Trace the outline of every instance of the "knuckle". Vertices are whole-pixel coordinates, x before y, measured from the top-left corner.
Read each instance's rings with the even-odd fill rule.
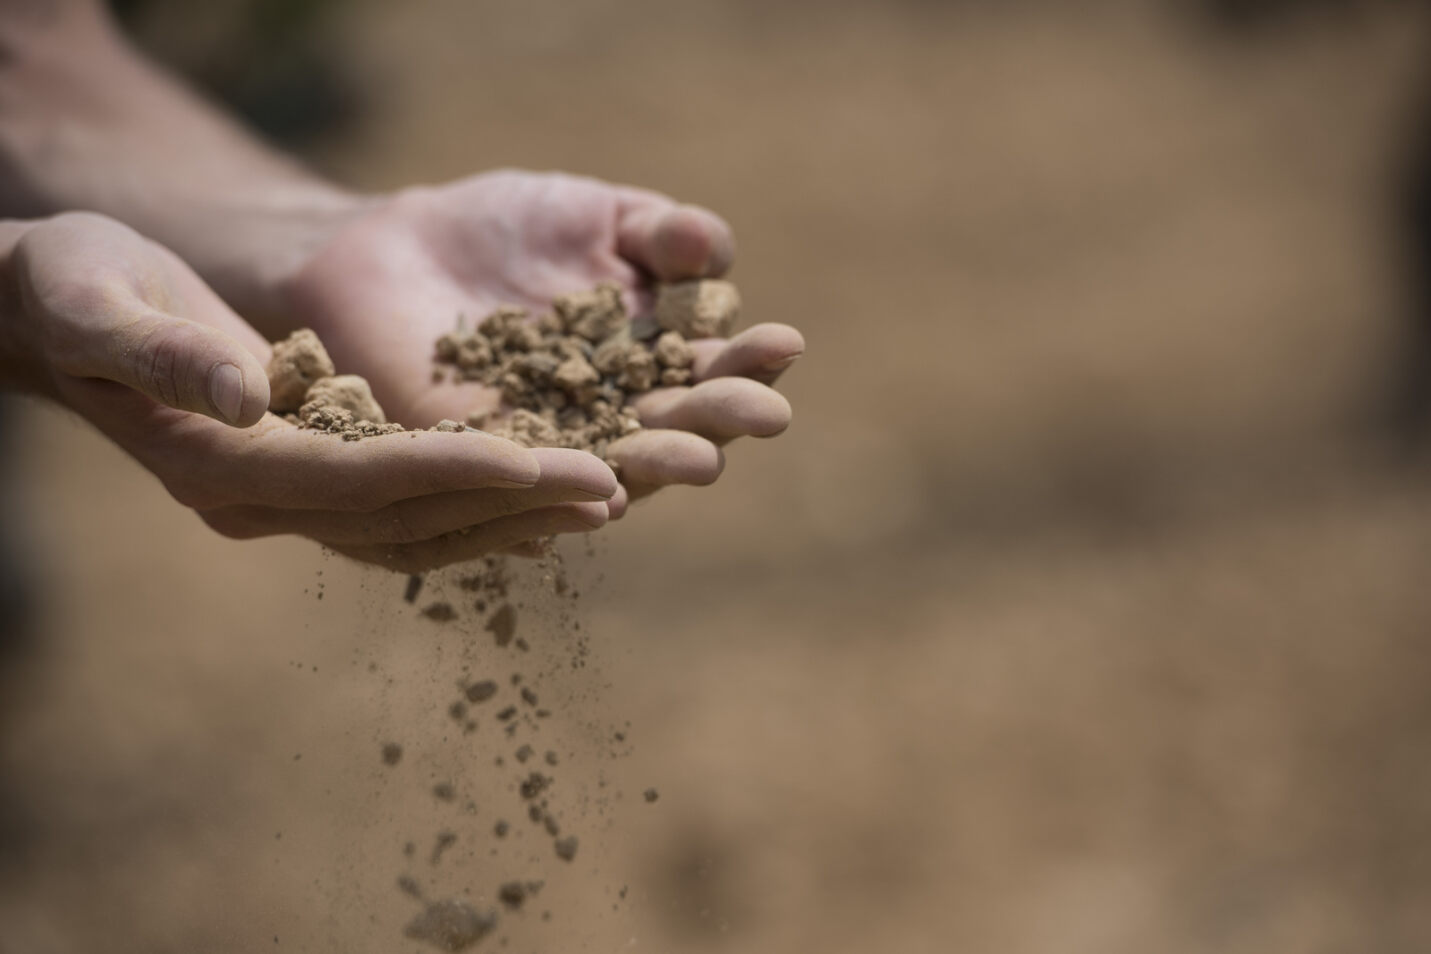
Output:
[[[147,333],[136,353],[136,376],[142,388],[153,397],[165,404],[173,406],[180,401],[179,375],[187,359],[184,336],[160,325]]]

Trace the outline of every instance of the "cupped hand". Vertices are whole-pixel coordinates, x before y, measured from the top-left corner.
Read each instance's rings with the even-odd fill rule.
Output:
[[[608,466],[588,454],[556,449],[530,450],[483,433],[410,432],[352,441],[301,429],[266,411],[270,391],[264,367],[270,347],[175,255],[120,224],[95,214],[71,213],[28,226],[16,241],[6,271],[6,352],[31,371],[37,387],[81,413],[156,475],[177,501],[196,510],[209,525],[232,538],[301,533],[361,559],[412,572],[515,546],[554,533],[588,531],[603,524],[619,488]]]
[[[728,225],[713,213],[648,191],[562,174],[497,170],[434,188],[412,188],[375,202],[336,231],[290,281],[285,294],[290,321],[317,330],[339,367],[365,375],[392,418],[416,427],[500,406],[495,390],[475,383],[433,383],[433,342],[463,320],[473,324],[501,303],[543,311],[554,297],[613,280],[623,288],[630,310],[649,308],[650,282],[719,276],[731,266],[734,245]],[[709,484],[724,467],[720,444],[739,436],[773,437],[789,426],[791,406],[769,386],[804,350],[798,331],[781,324],[759,324],[729,340],[709,339],[693,342],[698,356],[692,386],[651,391],[635,404],[646,429],[612,445],[609,455],[619,464],[625,491],[612,501],[611,514],[619,517],[627,500],[673,483]]]

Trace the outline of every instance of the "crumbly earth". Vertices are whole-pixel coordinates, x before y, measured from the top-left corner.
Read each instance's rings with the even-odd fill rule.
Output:
[[[339,435],[346,441],[403,431],[402,425],[388,423],[365,378],[355,375],[335,375],[335,366],[316,334],[309,329],[299,329],[287,338],[273,344],[273,356],[267,368],[271,392],[269,410],[286,416],[301,427]]]
[[[553,299],[551,311],[534,317],[524,309],[504,305],[483,318],[474,329],[459,329],[438,339],[434,356],[439,365],[451,367],[457,379],[478,381],[501,390],[508,412],[482,413],[471,416],[468,423],[526,446],[554,446],[584,449],[606,459],[611,443],[641,427],[630,400],[658,386],[677,386],[690,383],[694,358],[687,332],[704,337],[734,322],[739,299],[727,282],[699,281],[663,286],[657,297],[666,302],[664,323],[631,321],[616,285],[611,283]]]
[[[446,368],[458,380],[479,381],[502,391],[503,410],[474,412],[465,424],[445,419],[432,430],[459,431],[470,425],[529,447],[564,447],[585,450],[607,460],[611,443],[641,428],[631,400],[653,388],[686,385],[692,380],[694,354],[686,339],[728,335],[739,313],[739,296],[734,285],[715,279],[657,285],[655,311],[646,321],[631,321],[617,285],[609,283],[553,299],[551,310],[534,317],[525,309],[502,305],[483,318],[475,329],[461,329],[441,336],[434,345],[438,380]],[[313,331],[304,328],[276,345],[270,366],[271,409],[303,428],[337,434],[347,441],[405,430],[387,419],[365,379],[356,375],[336,375],[333,363]]]

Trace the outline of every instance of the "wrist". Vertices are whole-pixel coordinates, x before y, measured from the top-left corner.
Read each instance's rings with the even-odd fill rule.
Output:
[[[93,210],[123,222],[178,254],[236,309],[271,337],[281,335],[291,319],[283,288],[323,242],[364,207],[365,199],[328,183],[295,160],[267,148],[131,49],[96,0],[59,0],[55,17],[26,18],[0,2],[0,102],[0,212],[37,217],[78,209]]]

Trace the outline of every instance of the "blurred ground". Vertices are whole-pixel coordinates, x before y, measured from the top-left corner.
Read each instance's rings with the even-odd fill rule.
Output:
[[[579,866],[549,889],[555,921],[520,925],[512,949],[734,952],[1411,952],[1431,947],[1431,668],[1431,475],[1381,444],[1375,420],[1407,340],[1404,259],[1395,230],[1397,164],[1427,78],[1428,14],[1407,3],[1291,18],[1254,36],[1226,36],[1190,13],[1148,4],[793,4],[432,0],[335,8],[331,36],[369,104],[363,119],[314,143],[312,160],[349,182],[377,189],[504,164],[570,169],[659,188],[726,213],[742,242],[737,275],[751,320],[788,320],[806,331],[810,352],[787,381],[797,423],[778,442],[735,446],[716,489],[668,492],[601,534],[583,602],[607,689],[591,719],[631,721],[635,755],[603,766],[628,797],[654,783],[662,801],[615,811]],[[40,652],[3,689],[10,865],[0,871],[0,952],[392,950],[408,906],[393,887],[401,841],[432,809],[377,771],[377,742],[436,724],[439,639],[399,598],[401,581],[355,569],[299,541],[223,542],[167,500],[155,482],[79,424],[27,407],[20,439],[23,508],[48,578]],[[572,712],[567,737],[593,732]]]

